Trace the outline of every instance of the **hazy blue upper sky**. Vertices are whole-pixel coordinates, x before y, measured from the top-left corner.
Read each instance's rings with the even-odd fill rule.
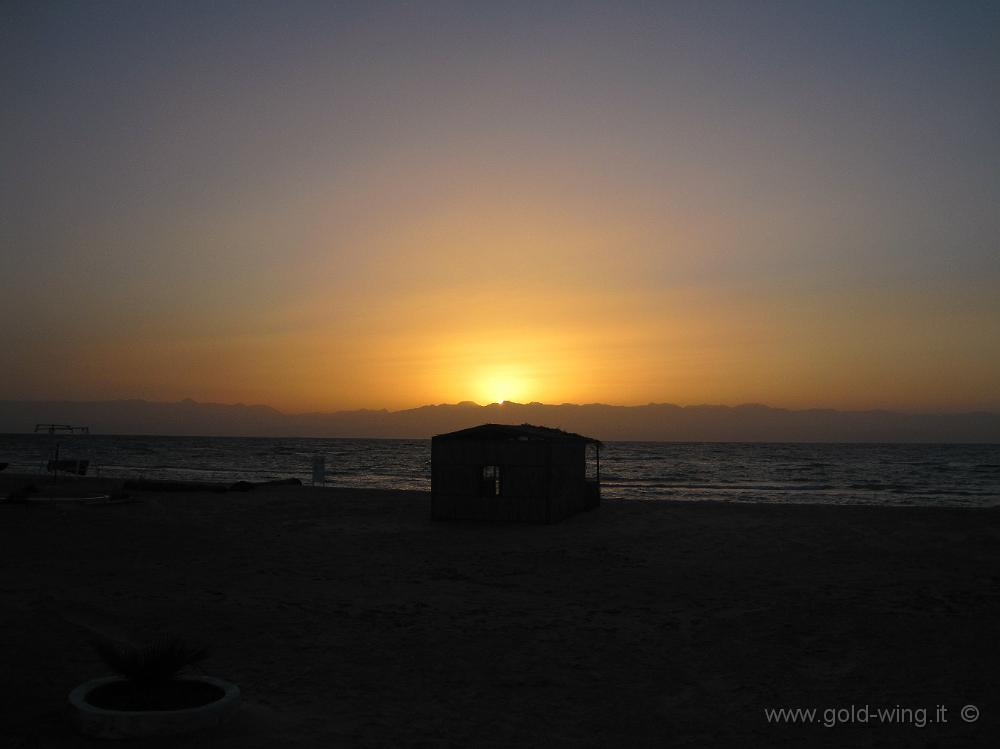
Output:
[[[0,377],[0,398],[184,398],[263,402],[290,409],[399,406],[462,400],[762,402],[785,406],[1000,408],[1000,2],[515,3],[141,2],[35,2],[0,4],[2,82],[0,301],[8,363]]]

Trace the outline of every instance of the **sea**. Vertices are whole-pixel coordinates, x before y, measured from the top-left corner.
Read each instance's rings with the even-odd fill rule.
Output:
[[[1000,505],[1000,444],[870,444],[607,442],[600,451],[602,499],[618,499],[794,503],[983,507]],[[88,476],[227,482],[298,478],[308,485],[313,481],[313,459],[323,457],[327,486],[420,490],[430,490],[430,440],[422,439],[275,438],[8,434],[0,436],[0,463],[8,462],[7,473],[39,473],[58,445],[60,459],[89,459]]]

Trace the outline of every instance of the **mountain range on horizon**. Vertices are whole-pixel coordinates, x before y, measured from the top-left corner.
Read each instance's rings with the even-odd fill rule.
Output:
[[[93,433],[195,436],[322,437],[369,438],[423,438],[483,423],[531,423],[561,428],[605,440],[759,442],[959,442],[1000,443],[1000,414],[989,412],[943,413],[908,413],[886,410],[842,411],[831,409],[792,410],[751,403],[737,406],[707,405],[680,406],[666,403],[626,406],[595,403],[588,404],[496,403],[482,405],[469,401],[424,406],[396,411],[367,409],[289,414],[265,405],[202,403],[187,398],[176,403],[139,400],[88,401],[0,401],[0,433],[32,432],[37,423],[87,425]]]

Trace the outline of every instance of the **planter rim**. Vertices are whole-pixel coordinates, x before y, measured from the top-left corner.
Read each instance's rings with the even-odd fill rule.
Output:
[[[70,692],[69,701],[73,707],[82,712],[93,715],[108,716],[128,716],[137,718],[143,716],[193,715],[202,712],[214,711],[222,703],[227,703],[237,700],[240,695],[239,687],[232,683],[215,677],[199,675],[190,675],[177,678],[176,680],[205,683],[220,688],[224,693],[217,699],[200,706],[170,710],[120,710],[97,707],[88,702],[86,698],[94,689],[108,684],[128,681],[124,677],[118,676],[98,677],[82,683]]]

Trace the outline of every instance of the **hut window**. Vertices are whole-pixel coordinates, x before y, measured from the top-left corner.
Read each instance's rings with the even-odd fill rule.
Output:
[[[500,496],[502,489],[501,467],[494,465],[488,465],[482,467],[481,488],[481,496],[488,497]]]

